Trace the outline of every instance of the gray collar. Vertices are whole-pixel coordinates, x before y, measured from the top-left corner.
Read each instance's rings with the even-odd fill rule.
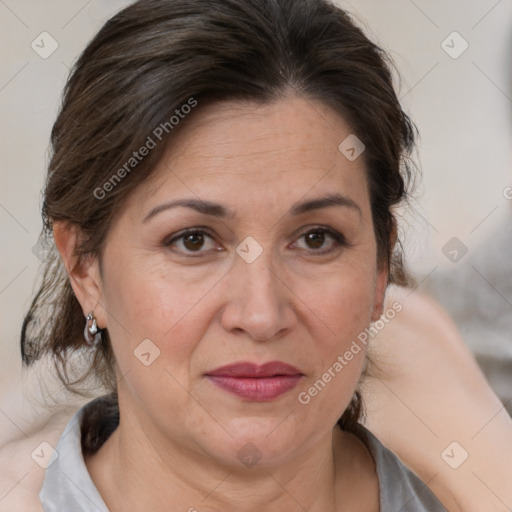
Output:
[[[81,449],[80,421],[84,406],[74,414],[67,425],[52,456],[50,464],[46,471],[42,489],[39,495],[45,512],[61,512],[65,511],[82,512],[109,512],[90,476],[84,461]],[[364,428],[367,440],[366,444],[375,462],[380,488],[380,512],[447,512],[425,484],[412,472],[368,430]]]
[[[89,475],[81,450],[81,441],[80,420],[83,411],[83,407],[75,413],[66,426],[51,459],[50,464],[46,470],[43,485],[39,495],[45,512],[109,512],[108,509]]]

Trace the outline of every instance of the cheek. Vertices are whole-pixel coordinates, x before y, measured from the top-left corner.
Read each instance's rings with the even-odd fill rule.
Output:
[[[201,339],[204,323],[195,318],[195,306],[206,293],[199,287],[189,287],[177,276],[166,275],[156,266],[136,265],[132,262],[120,262],[110,270],[108,291],[105,295],[109,330],[116,362],[120,393],[133,404],[137,404],[149,414],[164,410],[172,405],[175,417],[185,414],[191,402],[185,390],[189,388],[191,360],[197,341]]]
[[[157,258],[141,258],[119,259],[107,270],[109,278],[105,291],[105,300],[108,322],[108,327],[117,363],[122,374],[128,371],[140,370],[140,362],[136,357],[142,350],[145,355],[149,350],[151,360],[157,355],[155,366],[168,365],[172,373],[181,378],[188,378],[188,370],[191,356],[207,325],[205,318],[200,318],[202,301],[219,278],[203,276],[192,281],[179,269],[174,269]]]
[[[309,417],[321,416],[326,424],[334,424],[348,405],[360,378],[367,351],[367,329],[371,320],[375,287],[375,262],[367,255],[372,253],[368,250],[345,259],[336,269],[322,275],[318,274],[315,279],[308,283],[301,281],[294,290],[310,310],[308,314],[313,343],[307,360],[314,361],[314,373],[306,379],[298,392],[297,401],[308,413]]]
[[[332,348],[338,348],[367,327],[371,320],[374,299],[376,270],[370,258],[360,258],[355,252],[352,257],[344,259],[342,263],[322,273],[318,272],[309,279],[297,278],[293,288],[296,294],[310,311],[309,318],[317,317],[319,323],[318,329],[325,329],[325,337],[317,338],[316,343],[325,340]]]

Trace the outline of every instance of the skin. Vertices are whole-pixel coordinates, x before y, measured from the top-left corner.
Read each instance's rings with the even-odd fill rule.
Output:
[[[383,371],[378,377],[367,379],[363,391],[367,412],[367,426],[429,485],[450,512],[508,511],[512,500],[508,478],[512,470],[512,422],[484,378],[450,318],[435,302],[419,292],[393,287],[387,295],[385,309],[398,299],[405,307],[371,342],[374,359],[378,359]],[[43,409],[30,414],[20,413],[18,404],[26,403],[26,395],[19,385],[2,399],[2,436],[0,452],[0,511],[42,512],[38,496],[44,472],[29,456],[42,440],[55,446],[68,419],[82,403],[67,401],[69,407],[56,412]],[[337,466],[358,475],[355,486],[371,481],[372,473],[365,450],[350,437],[340,444],[334,435],[332,444],[336,447],[344,444],[344,450],[335,450]],[[438,455],[455,438],[470,452],[470,457],[458,470],[451,470]],[[64,229],[55,231],[59,246],[69,268],[73,266],[72,254],[73,233]],[[25,372],[24,379],[36,378],[31,390],[39,389],[36,383],[47,382],[52,370],[43,365],[35,375],[33,369]],[[80,283],[85,274],[71,274],[74,284]],[[99,468],[104,467],[106,473],[117,469],[106,461]],[[225,489],[221,484],[214,493],[217,500]],[[204,511],[206,501],[193,501]],[[357,489],[361,496],[369,490],[363,486]],[[424,392],[434,387],[447,392]],[[94,463],[92,458],[88,463],[90,470]],[[358,502],[353,508],[363,510]],[[145,369],[154,371],[154,364]]]
[[[181,132],[151,178],[135,190],[109,230],[101,263],[96,258],[78,263],[72,258],[77,232],[57,224],[54,237],[85,315],[93,310],[99,326],[109,330],[117,363],[121,423],[96,455],[85,460],[92,478],[112,512],[134,508],[160,511],[172,503],[178,509],[257,511],[262,510],[346,510],[347,505],[370,511],[378,508],[378,481],[369,451],[353,436],[333,428],[351,398],[359,380],[366,351],[362,349],[309,404],[299,403],[298,394],[307,391],[381,312],[388,272],[376,262],[376,247],[363,157],[349,162],[337,147],[352,131],[342,118],[322,105],[291,96],[265,106],[242,102],[206,106]],[[279,359],[300,369],[304,376],[295,389],[265,403],[243,400],[214,385],[204,373],[237,361],[267,362]],[[144,221],[153,209],[169,201],[190,197],[213,201],[233,211],[233,218],[218,219],[183,207],[165,210]],[[294,203],[337,192],[349,199],[353,206],[331,206],[297,215],[288,214]],[[208,227],[202,244],[168,241],[185,228]],[[342,234],[346,242],[339,245],[327,233],[321,245],[309,244],[304,234],[318,231],[318,224]],[[250,235],[263,249],[258,258],[249,264],[235,250]],[[147,367],[133,353],[145,338],[159,349],[159,356]],[[255,445],[261,458],[255,466],[247,468],[237,454],[248,443]]]
[[[391,287],[386,294],[385,311],[398,299],[403,305],[403,310],[371,341],[370,349],[382,368],[380,376],[366,379],[362,389],[367,413],[367,426],[412,469],[425,481],[450,512],[504,512],[511,509],[512,497],[509,480],[512,469],[512,421],[478,368],[472,355],[446,312],[428,296],[416,290]],[[22,393],[21,386],[17,386],[1,400],[3,416],[0,456],[0,511],[43,512],[38,497],[45,471],[32,461],[31,453],[43,440],[55,447],[69,418],[83,402],[73,404],[70,397],[66,398],[67,409],[60,408],[57,413],[44,408],[31,414],[19,412],[19,404],[27,403],[27,391]],[[441,451],[455,438],[471,453],[467,460],[456,471],[449,468],[440,457]],[[27,382],[31,401],[41,379],[46,382],[52,377],[51,368],[43,367],[35,374],[33,368],[25,373],[24,380],[34,376],[34,383]],[[434,385],[449,392],[427,392]],[[429,428],[439,436],[432,435]]]
[[[474,357],[466,345],[453,321],[442,307],[427,295],[404,288],[390,287],[385,300],[388,304],[398,300],[404,308],[372,341],[371,351],[380,368],[380,373],[366,379],[363,388],[363,397],[367,412],[367,427],[371,430],[412,469],[425,481],[450,512],[504,512],[512,510],[512,487],[509,482],[512,471],[512,420],[500,401],[487,382]],[[469,454],[467,458],[459,467],[451,468],[440,455],[454,440]]]

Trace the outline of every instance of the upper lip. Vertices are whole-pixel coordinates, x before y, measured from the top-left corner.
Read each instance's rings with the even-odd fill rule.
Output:
[[[301,371],[295,367],[286,363],[279,361],[273,361],[260,365],[250,362],[239,362],[223,366],[211,371],[207,372],[207,375],[212,376],[221,376],[254,378],[261,377],[286,376],[295,375],[303,375]]]

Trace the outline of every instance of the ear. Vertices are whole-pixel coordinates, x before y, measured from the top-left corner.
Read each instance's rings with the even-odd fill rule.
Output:
[[[371,318],[372,323],[373,322],[377,321],[383,313],[385,296],[386,289],[388,284],[389,270],[384,264],[381,268],[378,269],[376,279],[374,299],[374,306]],[[396,221],[392,218],[392,227],[390,235],[390,254],[392,254],[397,240],[397,230]]]
[[[384,267],[378,270],[376,279],[373,310],[371,320],[373,322],[377,321],[383,313],[384,306],[385,292],[387,287],[388,275],[388,270]]]
[[[93,312],[99,328],[106,328],[106,316],[103,306],[103,296],[101,275],[99,269],[99,262],[97,258],[92,256],[79,259],[74,252],[80,237],[80,232],[78,227],[69,223],[59,221],[54,223],[53,230],[53,234],[56,246],[62,259],[75,295],[82,307],[84,317]]]

